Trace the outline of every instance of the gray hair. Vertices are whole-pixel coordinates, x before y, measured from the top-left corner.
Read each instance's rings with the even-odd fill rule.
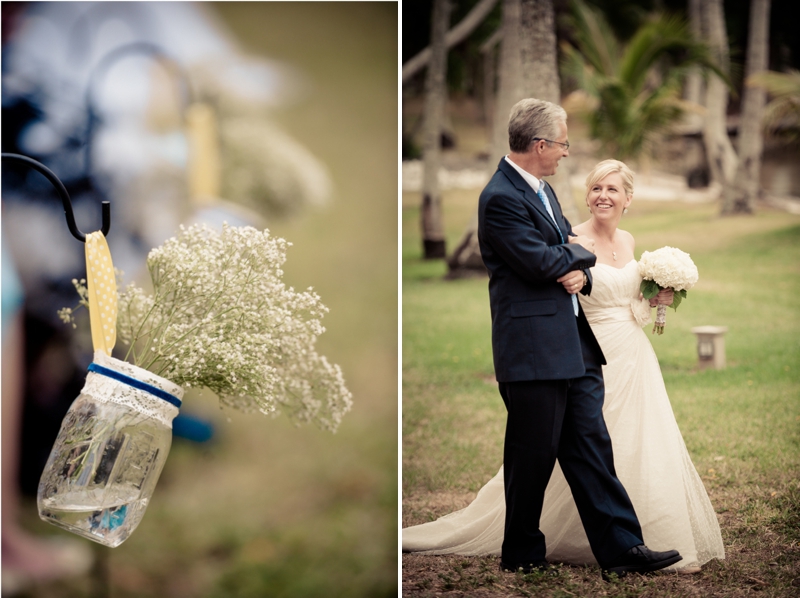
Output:
[[[550,102],[533,98],[527,98],[518,102],[512,107],[509,118],[508,130],[509,136],[509,146],[512,152],[521,153],[526,153],[529,149],[535,138],[553,140],[560,134],[559,123],[566,123],[567,115],[563,108]]]

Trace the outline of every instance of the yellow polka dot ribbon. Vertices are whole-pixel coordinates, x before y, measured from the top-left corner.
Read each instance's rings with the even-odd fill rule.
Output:
[[[221,175],[220,156],[216,118],[213,108],[208,104],[198,102],[191,105],[186,112],[187,135],[189,143],[189,157],[188,180],[190,198],[197,205],[211,205],[219,198],[221,185]]]
[[[114,269],[108,245],[105,237],[99,230],[86,235],[85,249],[90,320],[94,351],[100,350],[110,356],[116,341],[117,301],[116,283]]]

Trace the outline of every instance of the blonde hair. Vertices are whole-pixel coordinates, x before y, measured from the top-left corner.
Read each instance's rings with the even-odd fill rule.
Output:
[[[618,160],[608,159],[598,163],[587,176],[585,183],[587,196],[592,187],[601,180],[613,173],[619,173],[622,180],[622,185],[627,197],[633,195],[633,177],[634,173],[631,170],[625,163]]]

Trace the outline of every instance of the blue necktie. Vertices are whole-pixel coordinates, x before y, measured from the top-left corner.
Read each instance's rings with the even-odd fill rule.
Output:
[[[548,198],[544,192],[544,182],[541,182],[538,189],[537,194],[557,228],[562,244],[564,243],[563,235],[555,219],[553,211]],[[575,315],[578,316],[579,311],[577,295],[571,295]]]

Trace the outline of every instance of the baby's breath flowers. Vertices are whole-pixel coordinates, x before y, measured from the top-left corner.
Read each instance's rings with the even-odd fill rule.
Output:
[[[146,262],[153,285],[152,295],[132,283],[119,292],[117,332],[120,341],[128,347],[125,359],[181,386],[209,388],[223,404],[244,411],[258,411],[270,415],[283,410],[298,422],[313,422],[334,432],[353,402],[339,367],[315,351],[316,338],[325,331],[320,320],[328,310],[313,291],[298,292],[281,282],[288,242],[251,227],[232,227],[225,224],[220,232],[203,225],[180,228],[179,234],[151,251]],[[72,322],[72,313],[69,309],[60,311],[62,319]],[[82,281],[73,281],[82,297]]]

